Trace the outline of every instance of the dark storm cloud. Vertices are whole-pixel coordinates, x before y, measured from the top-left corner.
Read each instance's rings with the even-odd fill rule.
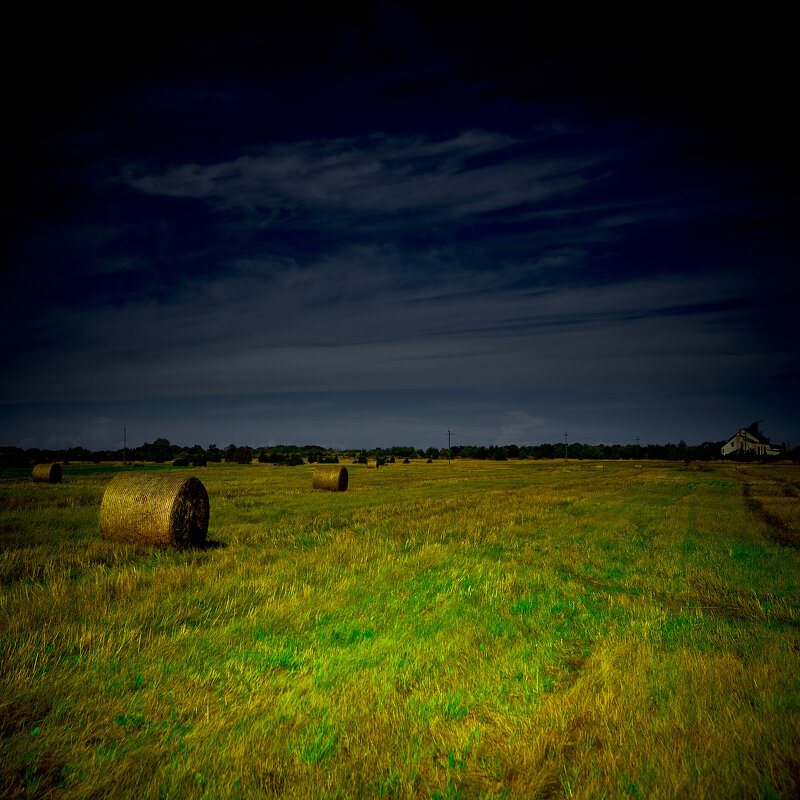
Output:
[[[50,82],[35,76],[30,95],[12,89],[20,110],[12,126],[2,328],[5,379],[0,439],[95,444],[131,421],[144,439],[320,442],[334,445],[426,444],[450,423],[475,442],[558,440],[566,424],[588,440],[631,440],[634,431],[654,440],[722,438],[742,424],[772,415],[782,438],[800,437],[788,399],[796,385],[796,343],[789,323],[797,302],[796,247],[786,195],[788,135],[779,112],[765,114],[781,83],[758,93],[719,32],[706,42],[697,27],[665,21],[670,38],[643,28],[634,42],[533,10],[442,14],[388,4],[364,4],[352,14],[345,6],[308,20],[289,12],[241,25],[166,22],[158,34],[116,32],[104,45],[79,37],[76,57],[52,34]],[[45,401],[56,393],[64,411]],[[761,63],[772,72],[779,57]]]
[[[454,283],[452,271],[437,277],[435,266],[425,282],[406,282],[402,269],[404,253],[362,246],[298,270],[277,264],[249,263],[232,272],[189,283],[169,303],[141,302],[124,309],[95,309],[90,325],[80,310],[52,315],[62,342],[47,342],[27,369],[20,363],[20,379],[7,398],[30,403],[55,383],[65,400],[79,400],[100,392],[113,399],[281,391],[423,388],[432,384],[473,389],[512,382],[531,387],[558,380],[565,386],[590,381],[671,380],[710,368],[737,372],[748,357],[746,342],[736,340],[725,321],[732,312],[723,301],[736,300],[744,290],[741,285],[718,286],[713,276],[654,278],[579,287],[552,285],[544,289],[520,290],[518,270],[464,271]],[[707,305],[711,296],[722,303],[717,307]]]

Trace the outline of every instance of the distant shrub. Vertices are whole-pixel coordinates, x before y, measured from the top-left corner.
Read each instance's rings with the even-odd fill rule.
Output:
[[[25,451],[18,447],[11,446],[0,447],[0,467],[22,467],[29,466]]]
[[[206,455],[208,461],[214,463],[220,463],[222,459],[222,453],[216,445],[212,443],[209,446]]]
[[[239,464],[250,464],[254,453],[250,447],[245,446],[236,448],[233,458],[234,461]]]

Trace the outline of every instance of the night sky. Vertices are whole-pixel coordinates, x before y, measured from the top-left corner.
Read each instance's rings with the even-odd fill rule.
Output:
[[[129,446],[163,437],[180,444],[318,444],[331,447],[446,446],[449,426],[453,444],[532,444],[564,440],[610,444],[721,441],[757,419],[772,441],[799,444],[797,153],[795,46],[789,21],[757,11],[755,18],[642,5],[642,17],[587,16],[579,3],[560,13],[509,5],[362,4],[295,5],[293,10],[232,19],[216,13],[100,20],[66,10],[9,17],[4,48],[2,299],[3,386],[0,396],[0,445],[119,448],[127,426]]]

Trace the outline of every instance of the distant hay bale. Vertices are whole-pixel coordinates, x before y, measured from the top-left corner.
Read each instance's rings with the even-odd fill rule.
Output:
[[[206,539],[209,517],[209,498],[204,485],[195,477],[183,473],[141,472],[121,472],[107,485],[100,508],[100,531],[103,539],[138,544],[180,548],[202,545]]]
[[[319,466],[314,471],[312,481],[312,487],[315,489],[331,491],[346,491],[348,484],[349,476],[346,468],[339,466]]]
[[[45,463],[35,465],[33,469],[32,478],[34,482],[55,483],[61,482],[62,478],[62,472],[60,464],[56,463]]]
[[[372,459],[367,461],[367,468],[373,469],[377,469],[379,466],[378,462],[376,459]]]
[[[640,464],[634,464],[634,469],[641,469],[644,467]]]

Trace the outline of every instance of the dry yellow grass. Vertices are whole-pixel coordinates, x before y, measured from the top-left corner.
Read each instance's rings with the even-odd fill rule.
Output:
[[[749,483],[764,480],[763,492],[742,493],[741,476],[725,465],[693,473],[671,464],[605,464],[602,472],[558,463],[453,463],[359,472],[359,480],[344,494],[311,490],[312,468],[212,466],[202,473],[214,508],[207,550],[172,551],[99,540],[89,505],[65,503],[66,496],[101,499],[103,485],[90,475],[38,496],[34,487],[0,481],[5,526],[0,561],[0,709],[3,756],[0,791],[5,796],[301,797],[496,798],[565,797],[795,797],[800,745],[800,567],[797,548],[771,538],[772,527],[751,504],[784,475],[755,467]],[[50,535],[83,509],[82,526],[60,541]]]

